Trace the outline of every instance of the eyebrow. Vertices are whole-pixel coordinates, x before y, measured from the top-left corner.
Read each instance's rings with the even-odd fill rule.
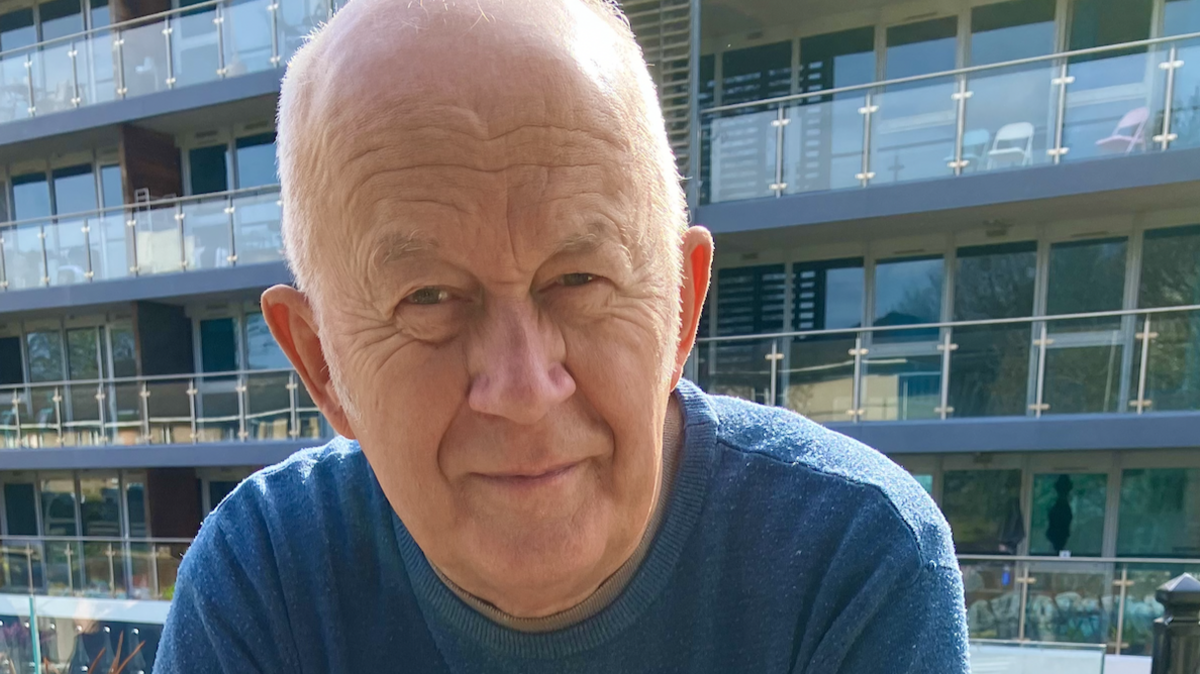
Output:
[[[438,242],[423,235],[419,232],[390,232],[382,236],[375,242],[370,256],[371,266],[375,269],[400,262],[410,258],[422,256],[438,248]]]

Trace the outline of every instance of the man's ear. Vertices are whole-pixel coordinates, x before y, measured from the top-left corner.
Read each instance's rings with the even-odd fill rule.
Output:
[[[683,275],[680,290],[680,332],[671,384],[673,390],[682,376],[683,368],[695,342],[698,325],[709,287],[714,248],[712,234],[702,226],[692,226],[682,235]]]
[[[263,314],[273,336],[301,378],[311,397],[334,429],[343,436],[354,440],[355,435],[341,402],[334,389],[312,310],[305,295],[291,286],[277,285],[263,292],[261,300]]]

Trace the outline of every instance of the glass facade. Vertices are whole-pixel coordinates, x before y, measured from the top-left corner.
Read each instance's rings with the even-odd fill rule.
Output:
[[[1032,522],[1029,552],[1035,555],[1102,556],[1108,478],[1108,474],[1036,474],[1033,480]]]
[[[1123,471],[1120,496],[1120,519],[1117,542],[1117,554],[1123,556],[1152,557],[1200,557],[1200,530],[1197,526],[1196,513],[1200,512],[1200,468],[1163,468],[1159,469],[1131,469]]]
[[[948,470],[943,474],[942,509],[951,527],[956,551],[960,554],[1015,554],[1027,536],[1021,506],[1021,470]]]

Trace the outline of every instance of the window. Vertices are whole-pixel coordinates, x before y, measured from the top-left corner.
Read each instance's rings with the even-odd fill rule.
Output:
[[[112,537],[121,537],[120,486],[118,477],[114,475],[110,477],[96,477],[82,476],[79,481],[80,489],[80,510],[83,536]]]
[[[1030,546],[1030,555],[1057,555],[1064,551],[1073,556],[1101,556],[1102,551],[1108,475],[1104,474],[1073,474],[1038,474],[1034,476]]]
[[[132,377],[137,375],[136,341],[131,322],[127,321],[117,321],[109,326],[109,335],[112,358],[112,376],[117,377]]]
[[[277,184],[279,180],[276,172],[275,155],[275,133],[270,133],[240,138],[236,140],[236,152],[238,188],[247,188]]]
[[[1124,291],[1127,241],[1124,237],[1053,244],[1051,248],[1048,284],[1047,311],[1050,315],[1121,310]]]
[[[954,307],[954,318],[959,321],[1032,316],[1033,311],[1034,291],[1036,272],[1036,242],[960,248],[957,253]]]
[[[1200,468],[1165,468],[1161,469],[1128,469],[1123,472],[1120,496],[1117,554],[1123,556],[1195,557],[1200,555],[1200,528],[1194,526],[1195,513],[1200,512]]]
[[[73,477],[56,477],[41,480],[41,497],[43,512],[43,526],[44,534],[48,536],[75,536],[79,535],[77,526],[75,492],[75,482]]]
[[[896,326],[935,323],[941,321],[941,313],[944,277],[944,262],[941,256],[899,258],[878,261],[875,271],[875,305],[873,326]],[[923,330],[908,330],[892,334],[893,338],[905,340],[927,338],[936,335],[936,329]]]
[[[984,65],[1044,55],[1053,52],[1055,45],[1055,22],[1056,0],[1010,0],[973,8],[971,12],[971,40],[970,65]]]
[[[202,373],[235,371],[239,369],[239,364],[235,322],[235,318],[219,318],[200,321],[201,363]]]
[[[26,335],[26,350],[31,382],[49,382],[62,381],[64,377],[62,336],[60,330],[31,332]]]
[[[109,165],[100,167],[102,198],[104,207],[110,207],[119,206],[124,203],[123,190],[121,177],[121,173],[119,165]]]
[[[25,381],[23,360],[21,349],[21,337],[9,336],[11,337],[0,337],[0,384],[19,384]]]
[[[7,51],[34,44],[38,41],[34,24],[33,8],[25,8],[0,15],[0,51]],[[20,67],[23,71],[23,62]]]
[[[38,9],[42,35],[41,40],[50,40],[78,33],[84,31],[84,23],[81,4],[80,0],[51,0],[40,4]]]
[[[38,532],[35,487],[33,483],[6,483],[4,487],[5,513],[7,521],[7,534],[11,536],[37,536]]]
[[[889,27],[887,31],[887,45],[885,79],[893,79],[952,70],[956,67],[957,35],[957,17],[945,17],[925,21]]]
[[[784,300],[786,277],[783,264],[721,269],[717,271],[717,335],[724,336],[779,331],[783,329]]]
[[[70,380],[92,380],[101,378],[99,345],[98,332],[96,328],[68,329],[67,334],[68,360],[68,374]]]
[[[239,481],[223,481],[213,480],[208,482],[210,508],[215,509],[238,485]]]
[[[248,369],[284,369],[290,367],[288,360],[272,336],[261,312],[246,313],[246,337]]]
[[[89,4],[91,8],[91,28],[97,28],[110,25],[111,19],[109,4],[108,0],[91,0]]]
[[[801,39],[800,51],[801,63],[800,84],[802,93],[851,86],[869,83],[875,80],[876,62],[874,48],[874,27],[855,29]]]
[[[855,333],[798,337],[792,340],[786,367],[786,387],[784,391],[784,404],[791,409],[819,422],[846,420],[846,410],[853,408],[853,384],[854,358],[848,355],[855,344]],[[792,327],[796,330],[811,330],[853,328],[862,325],[865,284],[862,258],[797,264],[793,268],[793,310]]]
[[[1142,269],[1139,293],[1139,307],[1148,308],[1200,304],[1200,224],[1195,226],[1159,229],[1147,231],[1144,236]]]
[[[129,525],[128,536],[133,537],[145,537],[149,535],[146,507],[146,478],[144,473],[128,473],[126,477],[126,497]]]
[[[55,213],[64,214],[71,214],[92,211],[97,208],[97,197],[95,180],[91,165],[84,165],[66,168],[56,169],[52,172],[54,188]]]
[[[1077,50],[1147,39],[1151,37],[1151,28],[1154,0],[1073,0],[1069,33],[1069,50]],[[1076,57],[1072,61],[1083,61],[1095,58],[1103,59],[1112,55],[1101,55]]]
[[[1200,32],[1200,0],[1166,0],[1163,15],[1163,34],[1169,36]]]
[[[1015,554],[1026,536],[1020,504],[1021,470],[949,470],[943,474],[942,505],[943,511],[951,527],[956,550],[962,554]]]
[[[727,105],[789,95],[791,91],[792,42],[788,41],[728,51],[722,53],[722,104]]]
[[[17,176],[12,177],[14,219],[22,220],[46,217],[52,214],[49,186],[44,172]]]
[[[1194,312],[1167,312],[1150,316],[1152,340],[1147,358],[1145,396],[1155,410],[1194,410],[1200,407],[1200,325]],[[1144,236],[1139,307],[1161,307],[1200,304],[1200,225],[1147,231]],[[1131,377],[1130,398],[1136,400],[1138,375]],[[1134,363],[1140,363],[1142,344],[1139,340],[1135,344]]]
[[[188,153],[191,194],[195,195],[222,192],[229,190],[228,165],[228,155],[229,151],[226,144],[192,149]]]
[[[863,263],[861,258],[796,264],[793,268],[793,306],[792,327],[796,331],[823,330],[860,327],[862,323],[864,297],[865,293]]]

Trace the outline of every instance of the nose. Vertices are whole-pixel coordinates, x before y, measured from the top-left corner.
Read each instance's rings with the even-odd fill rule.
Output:
[[[476,412],[507,419],[520,424],[533,424],[545,417],[556,405],[568,399],[575,391],[576,385],[563,363],[565,349],[560,336],[547,326],[540,324],[536,310],[530,301],[506,300],[489,307],[483,326],[475,336],[472,351],[473,370],[468,399],[470,407]]]

